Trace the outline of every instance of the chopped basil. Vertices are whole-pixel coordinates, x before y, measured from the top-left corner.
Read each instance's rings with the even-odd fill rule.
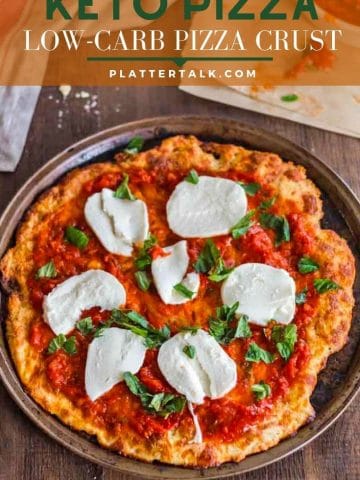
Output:
[[[315,279],[314,282],[314,286],[318,293],[322,294],[333,290],[337,290],[341,288],[337,283],[329,279],[323,278],[319,279]]]
[[[114,197],[118,198],[119,199],[125,199],[133,201],[137,199],[136,198],[132,193],[130,189],[128,184],[129,180],[129,176],[125,173],[123,176],[123,180],[119,186],[114,193]]]
[[[221,256],[219,250],[215,244],[211,239],[207,239],[205,244],[194,266],[196,273],[207,273],[214,267]]]
[[[135,263],[136,267],[140,270],[144,270],[150,266],[152,261],[152,259],[149,252],[150,252],[151,248],[155,246],[157,244],[157,240],[156,237],[150,234],[148,238],[144,241],[143,247],[139,250],[139,253],[135,261]]]
[[[141,290],[145,292],[146,291],[148,290],[151,284],[151,281],[148,275],[145,271],[138,271],[135,273],[135,277],[138,285]]]
[[[251,336],[251,331],[248,322],[248,318],[246,315],[242,315],[236,320],[235,313],[239,306],[238,301],[234,305],[230,306],[225,305],[216,309],[216,317],[211,317],[209,321],[209,333],[215,338],[218,343],[224,344],[228,344],[237,338],[247,338]]]
[[[297,305],[301,305],[307,302],[307,297],[308,289],[306,288],[300,292],[296,294],[295,299],[295,301]]]
[[[256,212],[256,210],[250,210],[244,217],[238,221],[236,225],[231,229],[231,233],[234,239],[238,239],[241,236],[245,235],[248,231],[254,224],[252,220]]]
[[[195,358],[196,352],[196,350],[194,346],[190,345],[186,345],[183,349],[184,354],[185,354],[190,358],[192,359]]]
[[[261,381],[257,384],[255,384],[251,387],[251,391],[255,394],[256,400],[262,400],[269,396],[271,393],[271,387],[263,381]]]
[[[245,355],[245,360],[250,362],[254,362],[256,363],[260,361],[262,361],[267,364],[272,363],[274,359],[274,355],[258,346],[255,342],[251,342],[249,346],[247,351]]]
[[[277,216],[272,214],[266,213],[262,213],[260,216],[260,222],[263,227],[272,229],[276,232],[275,246],[279,246],[281,243],[290,241],[290,229],[289,224],[287,220],[284,216]]]
[[[166,418],[172,413],[180,412],[184,409],[186,402],[186,398],[181,395],[177,395],[169,393],[162,393],[152,394],[147,389],[139,380],[136,376],[129,372],[124,372],[124,381],[131,392],[140,399],[142,406],[149,412]]]
[[[129,311],[113,310],[109,321],[105,328],[114,324],[119,327],[127,329],[140,336],[145,339],[145,345],[149,348],[157,348],[170,337],[170,331],[169,327],[165,326],[160,329],[156,329],[150,325],[146,318],[134,311]]]
[[[294,102],[299,100],[299,96],[295,94],[290,94],[282,96],[281,95],[281,100],[284,102]]]
[[[56,268],[54,263],[52,259],[51,261],[46,264],[40,268],[38,270],[35,276],[36,279],[45,278],[54,278],[58,275],[57,274]]]
[[[247,195],[252,196],[256,195],[257,192],[261,189],[261,185],[257,183],[252,183],[246,184],[242,182],[238,182],[240,186],[244,189]]]
[[[83,335],[87,335],[94,332],[94,326],[91,317],[87,317],[85,318],[80,320],[76,323],[76,327],[79,332]]]
[[[77,228],[72,226],[67,226],[65,232],[65,237],[68,242],[74,245],[80,249],[80,250],[85,249],[89,242],[89,238],[84,232]]]
[[[209,279],[214,282],[218,282],[222,281],[228,277],[233,270],[233,268],[229,268],[225,267],[224,261],[221,257],[220,251],[212,240],[208,239],[205,244],[197,260],[194,265],[195,271],[198,273],[206,273],[209,275]]]
[[[107,322],[100,324],[101,325],[97,328],[96,329],[94,333],[94,338],[98,338],[102,336],[107,329],[111,327],[112,323],[111,321],[107,321]]]
[[[61,334],[59,335],[53,339],[51,341],[48,348],[48,354],[52,354],[61,349],[62,349],[67,353],[70,355],[77,353],[76,344],[76,340],[74,336],[72,336],[68,340],[64,334]]]
[[[288,360],[293,352],[295,344],[297,340],[297,328],[295,324],[292,324],[284,326],[274,326],[272,330],[271,339],[276,343],[276,347],[280,355],[283,359]]]
[[[144,139],[138,135],[131,140],[130,141],[127,146],[124,150],[125,153],[132,155],[139,153],[142,149],[144,145]]]
[[[173,287],[179,294],[186,298],[191,299],[192,299],[195,293],[187,288],[186,286],[181,283],[179,283]]]
[[[272,207],[275,203],[276,201],[276,197],[271,197],[270,199],[262,201],[259,205],[259,210],[263,211],[267,210]]]
[[[298,269],[301,274],[306,274],[311,273],[316,271],[320,268],[318,263],[317,263],[309,257],[308,256],[304,256],[299,260],[298,265]]]
[[[186,181],[192,184],[198,184],[199,180],[199,177],[196,171],[197,170],[192,169],[189,173],[185,178],[185,182]]]

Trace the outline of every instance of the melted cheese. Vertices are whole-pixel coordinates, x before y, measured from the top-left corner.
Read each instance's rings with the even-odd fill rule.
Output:
[[[102,336],[94,339],[89,346],[87,357],[85,373],[85,388],[88,395],[92,401],[94,401],[108,391],[115,385],[123,380],[123,376],[125,372],[137,373],[141,367],[144,361],[146,350],[143,340],[143,338],[127,330],[114,327],[105,330]]]
[[[99,307],[104,310],[111,310],[124,304],[126,300],[126,294],[123,286],[113,275],[101,270],[89,270],[79,275],[71,277],[53,289],[44,299],[43,306],[44,318],[56,335],[69,333],[74,328],[75,324],[79,319],[83,310],[89,309],[93,307]]]
[[[187,241],[181,241],[172,246],[165,247],[163,250],[168,255],[156,258],[152,263],[151,269],[154,282],[160,297],[164,303],[174,305],[185,303],[195,298],[198,292],[200,285],[200,276],[196,273],[189,273],[186,275],[189,263],[189,256],[187,250]],[[195,293],[192,299],[185,297],[175,290],[174,286],[181,283],[188,289]]]
[[[219,345],[213,337],[203,330],[199,330],[195,335],[189,332],[183,333],[179,333],[164,343],[160,348],[158,356],[158,364],[162,373],[170,385],[180,393],[186,396],[187,400],[195,404],[203,404],[205,396],[214,399],[222,397],[227,393],[235,386],[237,378],[237,371],[235,362],[228,355]],[[195,358],[189,358],[184,352],[184,347],[189,345],[195,347]]]
[[[247,198],[243,188],[237,183],[227,179],[204,176],[200,176],[197,184],[193,184],[186,181],[180,182],[176,187],[167,204],[167,217],[170,228],[178,235],[183,237],[194,238],[198,237],[204,238],[228,234],[232,227],[246,214],[247,208]]]
[[[111,253],[126,256],[131,256],[133,248],[133,244],[144,241],[147,237],[149,232],[149,225],[147,208],[145,203],[139,199],[133,201],[114,197],[114,192],[108,189],[104,189],[100,192],[89,197],[85,205],[84,214],[87,222],[94,232],[106,250]]]
[[[249,322],[265,327],[270,320],[274,320],[282,324],[287,324],[291,322],[295,313],[295,283],[286,270],[272,267],[264,264],[249,263],[238,266],[223,283],[221,294],[223,303],[230,306],[239,301],[238,314],[246,314],[249,318]]]
[[[193,406],[191,402],[188,402],[188,408],[193,420],[194,425],[195,429],[195,433],[194,437],[191,441],[190,443],[194,443],[198,444],[203,442],[203,437],[201,428],[199,422],[198,418],[194,410]]]

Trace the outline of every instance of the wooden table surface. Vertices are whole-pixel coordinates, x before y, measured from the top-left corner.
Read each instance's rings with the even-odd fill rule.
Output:
[[[192,97],[172,87],[160,88],[123,87],[119,88],[75,88],[65,101],[57,88],[47,88],[42,90],[21,161],[15,173],[0,173],[0,214],[23,182],[49,159],[72,143],[100,130],[122,123],[147,117],[170,114],[200,114],[208,116],[224,116],[251,123],[282,135],[312,151],[337,171],[360,197],[360,142],[354,139],[322,131],[295,123],[221,105]],[[0,383],[0,480],[132,480],[129,476],[119,474],[86,461],[68,451],[49,438],[33,425],[17,407]],[[360,438],[359,434],[360,410],[360,398],[357,398],[341,418],[324,434],[310,445],[282,461],[252,473],[241,476],[242,480],[331,480],[360,478]],[[83,90],[97,97],[81,98],[78,93]]]

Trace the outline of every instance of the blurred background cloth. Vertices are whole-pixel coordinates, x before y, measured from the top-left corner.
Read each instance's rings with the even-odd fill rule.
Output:
[[[11,172],[15,170],[16,166],[20,159],[26,140],[28,132],[41,88],[37,87],[28,86],[26,87],[0,87],[0,171],[7,172]]]

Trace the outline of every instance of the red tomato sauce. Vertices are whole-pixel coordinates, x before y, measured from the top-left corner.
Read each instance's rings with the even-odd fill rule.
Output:
[[[125,286],[127,293],[126,308],[138,311],[156,328],[168,325],[174,334],[183,326],[194,325],[207,329],[209,317],[215,314],[215,308],[221,305],[220,284],[209,281],[205,275],[201,275],[201,287],[196,299],[183,305],[163,305],[153,285],[146,293],[138,288],[134,274],[136,270],[133,259],[109,254],[102,246],[86,223],[82,212],[88,196],[105,188],[116,189],[122,178],[120,173],[106,173],[84,185],[80,196],[54,215],[39,234],[34,249],[35,267],[33,277],[28,280],[32,303],[39,314],[30,331],[30,341],[34,348],[42,353],[49,382],[53,389],[60,391],[97,423],[110,430],[120,431],[130,429],[147,438],[161,434],[183,422],[191,423],[190,415],[186,408],[181,414],[171,414],[167,419],[146,413],[138,399],[128,389],[124,383],[119,383],[95,402],[91,402],[85,393],[84,378],[87,351],[92,335],[83,336],[76,330],[70,334],[76,336],[77,353],[71,356],[62,351],[49,355],[46,350],[54,335],[42,318],[42,304],[44,296],[67,278],[92,268],[101,268],[116,276]],[[269,413],[275,400],[286,393],[295,377],[299,375],[309,356],[304,328],[311,317],[316,306],[316,297],[309,286],[309,302],[297,308],[295,322],[298,327],[298,341],[288,363],[279,357],[271,364],[245,362],[244,357],[250,342],[254,341],[263,348],[275,354],[276,349],[268,330],[251,325],[253,335],[251,339],[239,339],[224,348],[238,365],[238,381],[236,387],[222,399],[206,401],[195,409],[203,431],[204,438],[218,438],[222,441],[231,441],[237,438],[253,424]],[[235,241],[230,235],[216,238],[214,242],[220,250],[227,268],[247,262],[260,262],[286,269],[295,279],[299,291],[312,283],[312,275],[302,276],[297,273],[296,264],[301,255],[310,253],[313,242],[313,233],[306,230],[301,213],[288,217],[293,241],[274,247],[274,232],[255,225],[245,235]],[[180,239],[168,228],[166,217],[166,203],[174,187],[188,172],[177,173],[154,169],[150,171],[142,170],[130,171],[130,188],[134,194],[145,201],[148,207],[151,233],[157,237],[159,243],[151,252],[153,258],[164,254],[162,248]],[[157,350],[149,350],[138,377],[152,393],[174,392],[162,375],[157,364]],[[86,248],[81,251],[64,240],[64,230],[70,224],[86,232],[90,240]],[[271,385],[272,395],[261,401],[255,401],[250,386],[261,381]],[[54,261],[58,275],[55,279],[35,279],[36,270],[51,260]],[[191,262],[195,262],[204,244],[205,239],[190,239],[187,244]],[[82,318],[91,316],[95,326],[107,320],[111,312],[100,312],[98,307],[82,313]],[[253,197],[249,197],[249,208],[254,208],[272,195],[264,187]],[[238,173],[230,172],[227,176],[236,180],[245,180]],[[276,214],[276,203],[269,211]],[[248,182],[257,180],[247,177]]]

